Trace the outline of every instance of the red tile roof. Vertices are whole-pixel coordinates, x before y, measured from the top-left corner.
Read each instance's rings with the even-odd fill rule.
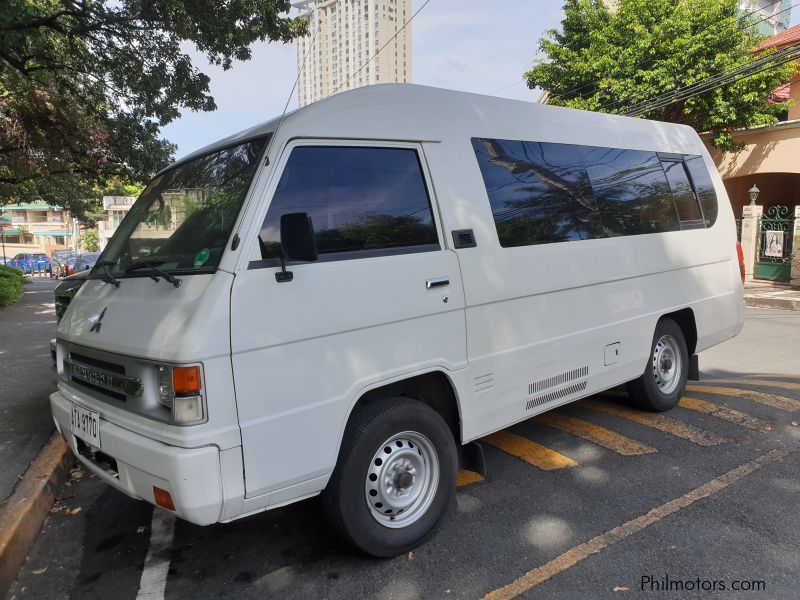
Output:
[[[759,50],[774,48],[778,50],[782,49],[791,45],[800,44],[800,25],[796,25],[762,42],[759,46]]]

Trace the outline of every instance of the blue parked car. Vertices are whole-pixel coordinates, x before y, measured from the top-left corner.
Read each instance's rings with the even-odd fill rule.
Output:
[[[7,266],[18,269],[27,274],[38,272],[43,273],[50,273],[51,269],[51,264],[47,255],[43,253],[19,253],[12,259],[7,262]]]

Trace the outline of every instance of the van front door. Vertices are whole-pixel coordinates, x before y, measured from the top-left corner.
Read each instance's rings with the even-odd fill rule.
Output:
[[[463,291],[456,254],[442,248],[441,235],[419,146],[411,144],[320,143],[316,141],[288,146],[267,193],[272,198],[260,231],[257,255],[234,279],[231,312],[232,356],[243,445],[247,497],[274,492],[270,503],[276,504],[321,490],[336,462],[340,441],[351,406],[364,391],[405,376],[434,370],[455,371],[466,366],[466,352]],[[312,218],[319,254],[317,262],[288,264],[293,280],[279,282],[281,246],[280,219],[283,214],[305,212]]]

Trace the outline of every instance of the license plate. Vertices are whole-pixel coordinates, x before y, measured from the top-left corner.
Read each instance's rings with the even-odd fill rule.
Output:
[[[70,427],[73,434],[85,442],[96,448],[100,449],[100,416],[99,412],[90,410],[73,403],[72,405]]]

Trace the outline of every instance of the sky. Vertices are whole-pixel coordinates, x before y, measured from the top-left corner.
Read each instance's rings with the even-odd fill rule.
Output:
[[[539,39],[547,29],[558,27],[562,16],[563,0],[431,0],[412,21],[413,83],[531,101],[535,101],[540,93],[524,86],[522,75],[532,65],[537,53]],[[209,64],[199,52],[189,51],[197,67],[211,78],[210,91],[217,104],[217,110],[209,113],[184,112],[182,116],[162,130],[163,137],[178,145],[176,159],[216,140],[281,114],[288,100],[289,111],[297,107],[297,94],[289,95],[296,78],[296,48],[295,44],[260,43],[253,46],[252,60],[236,63],[228,72]],[[791,25],[800,24],[800,6],[792,10]],[[425,0],[413,0],[413,10],[417,10]]]

